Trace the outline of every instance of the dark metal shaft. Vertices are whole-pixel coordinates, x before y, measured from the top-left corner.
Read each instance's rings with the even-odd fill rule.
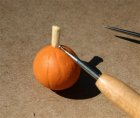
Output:
[[[109,29],[123,33],[137,37],[140,37],[140,33],[135,32],[126,30],[124,29],[114,27],[106,26],[105,28]]]
[[[84,63],[77,57],[76,57],[70,53],[61,45],[59,45],[59,48],[62,50],[74,60],[79,66],[89,74],[94,78],[97,80],[99,77],[100,76],[98,72],[92,70],[89,66]]]

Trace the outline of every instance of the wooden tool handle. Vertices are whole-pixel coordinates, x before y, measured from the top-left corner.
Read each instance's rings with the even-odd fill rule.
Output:
[[[136,92],[121,81],[114,78],[106,74],[102,74],[98,80],[97,79],[96,85],[103,94],[110,100],[123,110],[131,116],[131,117],[136,118],[140,118],[140,95]]]

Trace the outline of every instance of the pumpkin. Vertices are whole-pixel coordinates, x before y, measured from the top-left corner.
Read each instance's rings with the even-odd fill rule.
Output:
[[[52,89],[53,90],[61,90],[66,89],[74,85],[78,79],[80,74],[80,67],[66,54],[60,49],[58,48],[59,42],[59,40],[60,28],[56,26],[53,26],[52,35],[52,44],[44,47],[37,53],[33,62],[33,72],[36,80],[37,80],[42,84],[48,88]],[[73,50],[66,46],[63,47],[68,50],[71,54],[76,55]]]

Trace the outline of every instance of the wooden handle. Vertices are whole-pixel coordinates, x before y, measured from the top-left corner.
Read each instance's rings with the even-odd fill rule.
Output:
[[[102,74],[98,80],[96,81],[96,85],[103,94],[110,100],[123,110],[131,116],[131,117],[136,118],[140,118],[140,95],[136,92],[121,81],[114,78],[106,74]]]
[[[56,26],[52,26],[52,40],[51,45],[54,47],[58,47],[59,46],[60,32],[60,27]]]

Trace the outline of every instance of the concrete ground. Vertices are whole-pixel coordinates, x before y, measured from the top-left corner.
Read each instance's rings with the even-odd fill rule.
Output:
[[[54,92],[42,86],[34,79],[32,69],[32,62],[37,51],[42,47],[50,43],[51,35],[51,26],[56,24],[60,26],[62,31],[61,34],[61,43],[69,46],[75,51],[80,58],[94,66],[96,66],[103,72],[107,72],[121,80],[140,93],[140,50],[139,39],[130,36],[105,29],[104,26],[108,25],[120,27],[133,31],[140,32],[140,0],[0,0],[0,118],[129,118],[126,114],[120,110],[101,94],[94,85],[95,81],[83,72],[82,73],[78,82],[70,89],[60,92]],[[121,38],[115,37],[115,35],[126,37],[130,39],[125,40]],[[132,39],[138,40],[136,42]]]

